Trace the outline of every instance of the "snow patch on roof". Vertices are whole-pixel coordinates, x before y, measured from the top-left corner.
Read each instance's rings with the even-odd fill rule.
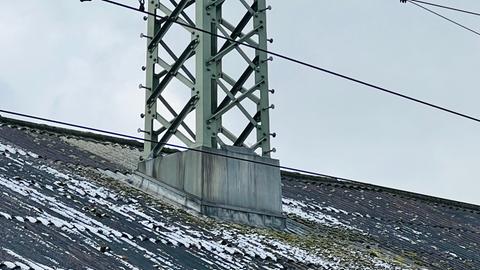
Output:
[[[321,212],[315,209],[319,208],[319,207],[310,203],[299,201],[294,199],[286,198],[282,198],[283,206],[283,211],[288,214],[294,215],[307,220],[320,224],[333,227],[339,227],[348,229],[353,230],[358,230],[354,227],[349,225],[342,222],[338,219],[330,215]],[[325,209],[337,213],[346,213],[346,211],[337,209],[332,207],[329,207]]]
[[[5,248],[1,248],[5,251],[10,255],[22,261],[20,262],[17,261],[13,263],[11,262],[3,262],[8,268],[13,269],[16,267],[18,267],[23,270],[23,269],[28,270],[53,270],[54,268],[49,267],[39,263],[34,262],[19,255],[13,251],[9,249]]]
[[[13,154],[17,154],[17,153],[23,156],[28,155],[34,158],[38,158],[39,157],[38,155],[34,153],[29,151],[25,151],[17,147],[12,146],[7,144],[4,144],[0,142],[0,152],[8,153]]]

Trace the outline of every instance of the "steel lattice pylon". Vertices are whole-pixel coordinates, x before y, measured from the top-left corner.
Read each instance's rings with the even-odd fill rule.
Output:
[[[169,19],[159,19],[153,16],[148,16],[148,34],[141,36],[148,38],[146,73],[146,86],[140,86],[146,90],[145,111],[145,158],[154,158],[158,156],[165,144],[175,137],[189,147],[202,147],[216,148],[227,145],[250,148],[262,156],[269,157],[272,150],[270,144],[269,110],[274,107],[269,105],[268,66],[268,56],[264,51],[248,49],[236,43],[185,27],[180,28],[173,22],[177,21],[266,50],[267,42],[266,12],[269,8],[265,0],[171,0],[167,1],[151,0],[148,4],[148,11]],[[174,80],[182,83],[189,91],[190,98],[181,109],[175,109],[168,97],[164,94]],[[225,115],[234,109],[240,112],[246,120],[242,131],[236,133],[227,129],[222,121]],[[233,24],[221,15],[224,7],[230,1],[235,1],[241,4],[245,11],[244,15]],[[178,45],[169,44],[165,37],[174,31],[175,35],[185,35],[190,41],[179,50]],[[232,64],[237,68],[241,66],[242,71],[235,76],[228,73],[224,67]],[[185,120],[189,114],[195,114],[194,126],[189,126]],[[247,145],[246,139],[253,137],[254,141]],[[159,112],[161,107],[169,116]],[[187,61],[194,62],[189,67]]]

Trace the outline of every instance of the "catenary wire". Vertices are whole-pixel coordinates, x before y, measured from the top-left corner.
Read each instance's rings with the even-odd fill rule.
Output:
[[[480,16],[480,13],[475,12],[457,8],[443,5],[441,5],[429,2],[416,0],[408,0],[411,2],[415,2],[423,4],[437,7],[441,8],[455,11],[472,15]]]
[[[219,38],[232,42],[236,44],[258,50],[291,62],[308,67],[315,70],[319,71],[362,85],[399,97],[420,104],[445,112],[480,123],[480,118],[475,117],[462,113],[422,100],[398,92],[358,79],[324,68],[278,53],[263,49],[247,43],[240,42],[234,39],[210,32],[192,25],[175,20],[173,20],[166,16],[162,16],[143,10],[139,10],[138,8],[120,3],[110,0],[99,0],[107,3],[118,6],[165,20],[167,20],[179,25]]]
[[[341,181],[345,183],[352,183],[363,184],[368,182],[360,182],[356,180],[329,175],[301,169],[285,166],[281,166],[269,163],[241,158],[218,153],[215,153],[199,149],[186,147],[184,146],[168,143],[164,143],[164,145],[174,148],[185,150],[189,150],[206,154],[228,158],[247,162],[257,164],[264,165],[281,169],[294,172],[307,174],[309,175]],[[21,117],[52,123],[60,125],[72,127],[84,130],[92,131],[96,132],[129,139],[139,141],[151,142],[158,143],[158,142],[140,137],[133,136],[116,132],[106,130],[62,121],[41,117],[23,113],[8,110],[0,109],[0,113],[3,113],[16,116]],[[0,117],[1,120],[1,114]]]
[[[470,28],[451,19],[432,10],[413,1],[409,0],[406,0],[410,3],[429,12],[446,20],[462,28],[475,34],[480,36],[480,32],[477,31]]]
[[[417,102],[441,110],[479,122],[480,122],[480,119],[456,112],[433,104],[382,88],[378,86],[349,77],[296,59],[273,52],[245,43],[204,30],[188,24],[172,20],[173,22],[211,35],[245,46],[262,51],[281,58],[315,69],[367,86]],[[156,143],[160,142],[150,140],[143,138],[91,127],[55,120],[6,110],[0,109],[0,112],[27,118],[73,127],[86,130],[98,132],[115,136],[127,138],[135,140],[146,141]],[[207,154],[220,156],[233,159],[274,167],[295,172],[347,181],[356,182],[353,180],[319,173],[285,166],[279,166],[268,163],[249,160],[217,153],[214,153],[206,151],[174,144],[164,143],[164,145],[179,149],[190,150]],[[101,1],[116,5],[139,12],[167,20],[171,20],[169,18],[145,11],[138,10],[137,8],[113,1],[109,0],[99,0]]]
[[[347,181],[353,183],[363,184],[363,182],[359,182],[354,180],[332,176],[304,170],[288,167],[283,166],[279,166],[267,163],[230,156],[187,147],[182,146],[173,144],[165,143],[164,145],[176,148],[195,151],[211,155],[220,156],[227,158],[269,166],[300,173],[304,173],[316,176],[329,178],[338,180],[343,181]],[[27,114],[0,109],[0,112],[12,115],[53,123],[61,125],[68,126],[91,131],[122,137],[135,140],[154,142],[156,142],[142,138],[124,134],[81,125],[69,123],[61,121],[40,117]],[[418,224],[412,224],[413,225],[437,228],[447,229],[452,230],[459,230],[467,232],[474,233],[478,234],[478,232],[462,228],[452,227],[437,225],[428,225],[420,223]],[[378,217],[368,217],[369,219],[373,219],[379,221],[385,221],[399,223],[403,224],[406,221],[402,220],[391,220],[385,219]]]
[[[251,160],[219,153],[216,153],[194,148],[168,143],[163,143],[163,145],[183,150],[190,150],[196,152],[238,160],[257,164],[264,165],[294,172],[309,174],[310,175],[347,181],[354,181],[354,180],[332,176],[311,171],[294,168],[293,167],[281,166],[265,162]],[[32,115],[23,113],[0,109],[0,113],[4,113],[17,116],[48,122],[57,124],[81,129],[91,131],[102,133],[119,137],[148,142],[159,143],[159,142],[143,138],[120,133],[86,126],[56,120]]]

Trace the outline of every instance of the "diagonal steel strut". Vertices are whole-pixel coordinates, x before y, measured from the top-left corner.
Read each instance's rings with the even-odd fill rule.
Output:
[[[177,116],[171,123],[170,127],[168,128],[163,136],[156,145],[150,154],[149,158],[154,158],[158,156],[161,151],[165,146],[165,145],[169,140],[176,132],[181,123],[183,123],[183,122],[185,118],[194,108],[198,100],[198,96],[192,96],[180,113]]]
[[[270,152],[270,137],[269,110],[274,107],[269,104],[268,65],[269,58],[264,52],[267,48],[267,35],[266,0],[149,0],[149,12],[160,13],[167,19],[158,20],[148,15],[147,65],[145,69],[147,76],[145,104],[145,134],[159,143],[145,144],[145,158],[151,158],[159,155],[165,144],[175,137],[190,147],[220,148],[229,145],[254,149],[260,155],[268,157]],[[235,1],[240,1],[243,16],[232,22],[224,13],[225,7]],[[201,31],[192,30],[187,27],[171,27],[175,21],[200,28],[208,32],[227,37],[236,41],[226,41]],[[190,97],[180,112],[173,107],[184,94]],[[245,42],[259,48],[259,50],[241,48],[236,42]],[[227,121],[233,115],[235,124],[240,123],[245,127],[242,131],[231,127],[233,123]],[[178,47],[181,42],[186,47],[178,56],[173,49]],[[239,75],[229,76],[239,68],[243,72]],[[185,119],[190,113],[195,114],[194,118]],[[240,114],[230,113],[240,109]],[[185,38],[180,42],[182,33]],[[182,84],[176,84],[175,78]],[[166,88],[174,90],[165,92]],[[153,128],[155,123],[159,127]]]
[[[147,105],[149,105],[159,96],[181,67],[185,62],[187,60],[194,55],[194,51],[196,46],[199,42],[196,40],[192,40],[191,42],[171,68],[168,72],[163,78],[159,85],[155,88],[153,92],[147,101]]]

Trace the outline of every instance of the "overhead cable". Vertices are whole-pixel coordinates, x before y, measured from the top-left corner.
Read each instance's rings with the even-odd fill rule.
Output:
[[[285,55],[260,48],[250,44],[241,42],[234,39],[210,32],[187,23],[171,19],[165,16],[161,16],[141,9],[110,0],[99,0],[107,3],[149,15],[163,20],[170,21],[176,24],[222,39],[232,42],[236,44],[254,49],[280,58],[297,64],[341,78],[362,85],[411,101],[445,112],[480,123],[480,118],[475,117],[449,109],[445,107],[438,105],[416,98],[404,94],[358,79],[324,68]]]
[[[295,172],[304,173],[325,178],[336,179],[334,180],[344,181],[344,184],[350,184],[348,183],[359,184],[364,184],[364,183],[348,179],[336,177],[332,176],[299,169],[292,168],[283,166],[279,166],[267,163],[260,162],[252,160],[244,159],[237,157],[219,154],[192,148],[190,148],[173,144],[165,144],[165,145],[176,148],[181,149],[185,149],[218,156],[249,162],[278,168],[286,170]],[[41,117],[0,109],[0,112],[12,115],[58,124],[60,125],[73,127],[85,130],[93,131],[106,134],[113,135],[117,137],[122,137],[135,140],[147,141],[154,142],[143,138],[137,137],[115,132],[85,126]],[[462,228],[450,227],[438,225],[434,225],[433,227],[437,228],[457,230],[474,233],[479,233],[474,231],[468,230]],[[378,217],[367,217],[379,221],[385,221],[399,223],[405,223],[405,220],[388,220]],[[413,224],[411,221],[410,224],[423,226],[432,227],[431,225],[417,224]],[[423,196],[430,197],[428,195],[419,195]],[[339,184],[343,184],[340,181]],[[393,192],[393,190],[389,192]]]
[[[416,0],[408,0],[411,2],[415,2],[423,4],[437,7],[441,8],[455,11],[472,15],[480,16],[480,13],[466,10],[453,7],[442,5],[437,4],[429,2]]]
[[[417,3],[415,2],[417,1],[407,0],[410,3],[422,9],[426,10],[426,11],[442,18],[443,19],[448,21],[462,28],[475,34],[480,36],[480,32],[479,32],[468,27],[443,15]]]
[[[285,166],[281,166],[269,163],[247,159],[242,158],[218,153],[208,151],[169,143],[162,143],[163,145],[182,150],[189,150],[215,156],[220,156],[225,158],[243,161],[271,167],[279,168],[285,170],[312,175],[326,178],[330,178],[339,180],[352,181],[352,180],[341,178],[319,173]],[[17,116],[62,125],[101,133],[130,139],[135,140],[155,143],[159,143],[159,142],[152,140],[111,131],[70,123],[47,118],[12,111],[0,109],[0,113],[4,113]]]

